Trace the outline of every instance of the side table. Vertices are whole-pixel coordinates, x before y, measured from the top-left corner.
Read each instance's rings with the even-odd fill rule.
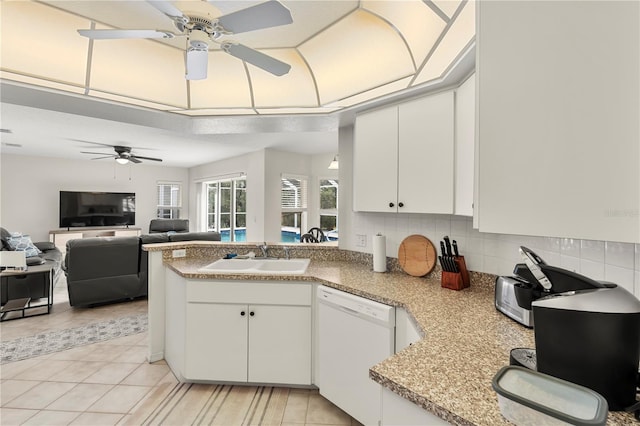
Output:
[[[53,276],[51,263],[47,262],[41,265],[29,266],[26,271],[6,270],[0,272],[0,293],[2,304],[0,308],[0,321],[4,321],[22,318],[26,316],[33,316],[49,314],[53,303]],[[46,302],[37,302],[34,305],[34,294],[38,297],[46,298]],[[27,315],[27,311],[31,311],[36,309],[38,312]],[[15,313],[20,312],[21,316],[9,315],[13,312]]]

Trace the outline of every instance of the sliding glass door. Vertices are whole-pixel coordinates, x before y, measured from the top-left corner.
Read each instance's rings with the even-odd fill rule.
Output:
[[[246,180],[242,178],[209,182],[204,183],[204,191],[206,195],[207,231],[216,231],[220,233],[222,241],[246,241]]]

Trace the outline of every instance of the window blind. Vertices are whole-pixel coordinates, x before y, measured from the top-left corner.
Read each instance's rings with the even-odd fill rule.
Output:
[[[307,186],[307,178],[283,176],[281,182],[281,205],[282,209],[307,209],[307,195],[308,191]]]
[[[157,188],[157,217],[162,218],[179,218],[180,214],[181,200],[181,185],[176,183],[158,183]]]

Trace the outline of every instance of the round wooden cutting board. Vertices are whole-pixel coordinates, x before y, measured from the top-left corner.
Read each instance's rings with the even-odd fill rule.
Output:
[[[427,238],[421,235],[416,235],[407,236],[400,244],[398,254],[398,261],[403,271],[412,276],[420,277],[425,275],[432,271],[436,263],[437,256],[437,252],[432,242]]]

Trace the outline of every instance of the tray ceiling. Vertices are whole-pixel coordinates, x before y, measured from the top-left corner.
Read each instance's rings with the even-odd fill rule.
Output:
[[[290,64],[292,70],[284,76],[277,77],[222,52],[216,45],[210,46],[208,79],[188,82],[184,77],[184,39],[159,40],[88,40],[77,33],[77,29],[99,28],[176,30],[171,20],[145,1],[14,1],[1,3],[1,76],[3,80],[99,99],[192,116],[204,116],[329,113],[345,110],[388,95],[416,90],[442,80],[475,40],[475,2],[447,0],[343,1],[322,0],[318,1],[281,1],[292,13],[294,24],[230,36],[230,40],[244,44]],[[216,17],[260,3],[256,1],[177,1],[171,3],[182,11]]]

